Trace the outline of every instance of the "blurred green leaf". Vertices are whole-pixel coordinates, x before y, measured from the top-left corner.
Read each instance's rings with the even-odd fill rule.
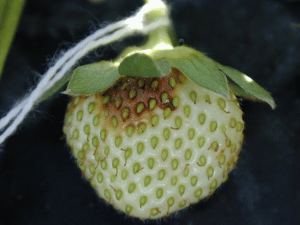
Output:
[[[5,61],[10,48],[18,23],[23,7],[25,0],[0,0],[0,78],[4,67]]]

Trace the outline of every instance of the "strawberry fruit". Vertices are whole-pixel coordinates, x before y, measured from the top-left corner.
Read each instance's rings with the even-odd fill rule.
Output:
[[[235,95],[231,92],[229,98],[225,98],[194,83],[176,68],[172,68],[171,73],[163,77],[148,78],[138,77],[121,77],[107,90],[90,95],[81,95],[73,97],[67,108],[64,130],[68,143],[77,162],[84,175],[100,197],[117,209],[129,215],[143,219],[152,219],[164,217],[197,202],[206,197],[210,196],[227,178],[228,174],[235,166],[242,146],[244,123],[242,117],[242,111]]]
[[[151,34],[147,45],[141,48],[133,47],[127,49],[115,62],[104,61],[76,68],[65,93],[73,97],[68,105],[63,129],[72,153],[84,176],[102,199],[128,215],[142,219],[157,219],[178,211],[211,195],[227,178],[229,173],[236,165],[243,141],[244,124],[241,110],[236,95],[269,103],[274,109],[275,105],[270,94],[262,88],[249,77],[234,69],[221,65],[199,52],[186,46],[172,47],[165,45],[168,41],[153,46],[153,43],[160,43],[162,36],[167,37],[167,31],[163,28]],[[160,49],[163,45],[168,47]]]

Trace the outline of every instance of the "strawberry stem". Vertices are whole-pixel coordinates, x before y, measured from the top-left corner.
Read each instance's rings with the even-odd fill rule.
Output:
[[[149,37],[147,41],[143,47],[145,49],[159,50],[168,49],[172,49],[173,47],[172,41],[170,35],[169,27],[161,27],[149,33]]]
[[[175,36],[173,30],[168,26],[161,26],[156,29],[149,32],[149,36],[145,43],[138,47],[135,46],[126,48],[119,56],[116,60],[116,62],[120,62],[126,57],[135,53],[139,52],[139,53],[143,52],[147,54],[150,54],[157,50],[173,49],[173,40],[174,40],[173,36]],[[169,10],[167,5],[161,0],[144,0],[145,4],[144,6],[144,10],[147,11],[146,16],[146,23],[149,24],[158,20],[164,17],[169,17]]]
[[[143,49],[172,49],[173,47],[172,41],[170,35],[170,29],[168,26],[164,26],[152,31],[149,33],[149,37],[146,43],[143,47]],[[147,3],[151,3],[151,5],[155,5],[152,10],[151,9],[147,15],[147,22],[150,23],[163,17],[167,14],[168,14],[168,8],[162,0],[144,0],[146,4]]]

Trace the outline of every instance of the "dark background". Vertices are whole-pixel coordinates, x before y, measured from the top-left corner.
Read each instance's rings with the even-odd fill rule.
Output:
[[[300,6],[299,1],[254,0],[171,0],[173,24],[179,38],[188,45],[202,51],[221,63],[239,69],[250,76],[273,94],[278,107],[274,111],[266,104],[244,101],[242,105],[246,127],[244,148],[241,153],[237,168],[232,173],[227,183],[223,184],[211,198],[192,207],[177,215],[158,222],[162,224],[210,224],[248,225],[300,224],[300,138],[300,92],[298,87],[300,83]],[[104,224],[144,224],[138,220],[127,217],[99,200],[91,187],[82,178],[68,151],[62,132],[64,112],[68,100],[66,96],[60,94],[36,107],[16,133],[1,146],[0,159],[0,225],[27,224]],[[47,69],[55,54],[71,46],[99,27],[129,15],[143,4],[141,0],[107,0],[97,4],[92,4],[86,0],[27,0],[19,28],[12,46],[0,84],[0,116],[4,115],[18,99],[34,88],[40,77]],[[80,62],[82,64],[116,57],[126,46],[138,43],[143,38],[135,37],[99,49]]]

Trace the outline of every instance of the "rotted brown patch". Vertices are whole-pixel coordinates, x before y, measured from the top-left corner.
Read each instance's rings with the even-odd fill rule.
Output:
[[[101,114],[108,112],[108,115],[105,116],[106,126],[111,126],[111,118],[116,117],[118,121],[118,128],[131,125],[135,128],[142,122],[149,122],[153,114],[153,110],[158,107],[164,110],[169,107],[173,111],[177,110],[172,103],[173,99],[176,95],[176,91],[180,85],[184,83],[186,79],[179,70],[173,68],[171,73],[167,76],[158,78],[138,78],[124,77],[119,79],[114,86],[103,93],[96,94],[96,98],[102,102],[108,95],[110,100],[106,104],[102,104]],[[156,99],[156,106],[151,110],[149,104],[151,99]],[[168,101],[164,103],[161,97],[163,93],[168,93]],[[143,103],[144,107],[142,111],[138,113],[138,105]],[[173,88],[170,84],[170,80],[174,79],[176,84]],[[128,112],[128,116],[124,118],[123,113],[125,108]]]
[[[229,171],[233,170],[236,166],[239,156],[237,155],[232,155],[230,159],[229,159],[227,163],[227,167],[228,171]]]

